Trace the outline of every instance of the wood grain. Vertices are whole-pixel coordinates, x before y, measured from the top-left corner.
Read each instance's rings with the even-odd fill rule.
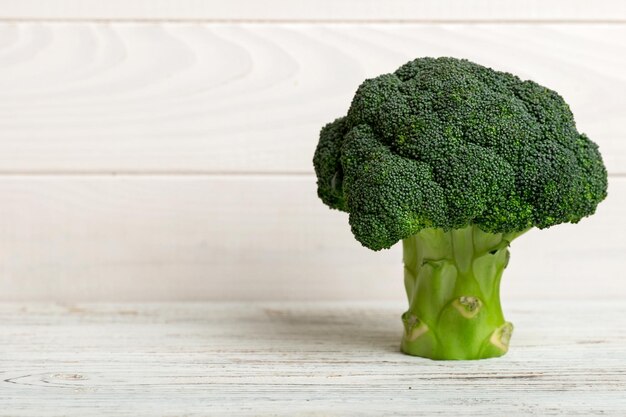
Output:
[[[560,92],[570,102],[580,128],[601,145],[610,173],[626,174],[626,129],[622,119],[626,111],[626,42],[626,24],[541,24],[368,24],[329,24],[79,23],[29,23],[0,23],[0,173],[104,174],[257,173],[311,173],[311,157],[321,125],[345,113],[358,84],[365,78],[393,70],[408,60],[420,56],[458,56],[531,78]]]
[[[486,0],[470,2],[459,0],[387,0],[383,2],[375,0],[319,0],[315,1],[295,0],[266,0],[262,2],[247,0],[231,0],[227,1],[209,0],[107,0],[106,2],[95,0],[0,0],[0,18],[25,19],[56,19],[175,20],[240,20],[281,21],[379,21],[383,20],[404,21],[521,21],[595,21],[622,21],[626,19],[626,8],[620,0],[596,0],[592,2],[581,0],[529,0],[522,2],[515,0]]]
[[[417,416],[624,416],[626,412],[626,304],[622,301],[555,301],[511,301],[506,315],[516,326],[509,353],[501,358],[479,361],[437,362],[399,354],[401,303],[380,303],[112,304],[1,304],[0,309],[0,416],[172,416],[242,415],[259,416]]]
[[[310,176],[286,176],[72,177],[0,176],[0,283],[0,300],[121,301],[144,300],[243,300],[404,299],[400,247],[378,253],[364,249],[352,238],[345,214],[327,209],[316,197],[314,178]],[[624,209],[626,202],[626,179],[616,178],[611,181],[609,198],[599,206],[597,214],[576,225],[563,225],[546,230],[528,233],[513,243],[511,261],[503,282],[503,295],[508,298],[578,298],[587,299],[626,296],[623,273],[626,269],[626,253]]]

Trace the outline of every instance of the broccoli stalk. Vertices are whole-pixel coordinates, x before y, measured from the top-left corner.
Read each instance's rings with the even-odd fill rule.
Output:
[[[506,353],[513,328],[512,324],[505,320],[502,312],[499,289],[501,276],[509,260],[508,246],[512,240],[524,232],[497,234],[483,232],[476,225],[464,228],[445,231],[441,229],[426,229],[403,240],[404,276],[409,308],[402,316],[405,330],[401,346],[404,353],[437,359],[477,359],[501,356]]]
[[[506,352],[513,326],[504,320],[499,299],[499,282],[508,260],[508,245],[515,237],[532,228],[544,229],[562,223],[575,223],[595,212],[597,205],[607,196],[607,172],[596,144],[577,130],[569,107],[556,92],[532,82],[463,60],[451,58],[420,58],[407,63],[393,73],[366,80],[358,88],[347,114],[323,127],[313,160],[317,179],[318,196],[329,207],[347,212],[353,236],[364,246],[375,251],[389,248],[401,240],[404,248],[405,280],[410,307],[403,317],[406,329],[401,349],[406,353],[436,359],[473,359],[500,356]]]

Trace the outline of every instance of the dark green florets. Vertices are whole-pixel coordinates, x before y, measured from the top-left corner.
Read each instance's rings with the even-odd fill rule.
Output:
[[[455,229],[475,224],[488,233],[507,233],[525,230],[534,226],[542,228],[565,222],[575,222],[594,213],[597,204],[606,197],[607,174],[596,144],[577,131],[570,108],[558,94],[531,81],[523,81],[511,74],[496,71],[467,61],[450,58],[420,58],[405,64],[394,73],[367,80],[358,89],[347,115],[327,125],[322,129],[314,160],[320,198],[330,207],[348,212],[353,233],[362,244],[374,250],[385,248],[428,227]]]

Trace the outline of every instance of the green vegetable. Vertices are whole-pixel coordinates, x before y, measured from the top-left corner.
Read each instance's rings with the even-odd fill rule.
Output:
[[[607,174],[596,144],[577,131],[570,108],[557,93],[530,81],[524,81],[513,75],[454,58],[420,58],[407,63],[393,73],[366,80],[357,90],[348,113],[322,128],[314,159],[319,196],[329,207],[349,212],[349,223],[356,239],[371,250],[385,249],[403,240],[406,286],[410,307],[403,317],[406,329],[401,348],[406,353],[437,359],[474,359],[500,356],[507,351],[513,325],[504,320],[499,301],[499,281],[509,257],[508,246],[513,239],[534,226],[541,229],[565,222],[574,223],[594,213],[596,206],[607,196]]]

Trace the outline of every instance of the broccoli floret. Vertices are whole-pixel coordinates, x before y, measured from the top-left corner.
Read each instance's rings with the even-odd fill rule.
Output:
[[[405,259],[408,240],[413,251],[425,251],[418,246],[438,246],[443,241],[454,242],[459,231],[471,230],[473,236],[499,245],[533,227],[544,228],[566,222],[574,223],[594,213],[596,206],[607,196],[607,174],[596,144],[577,131],[572,113],[562,97],[555,92],[538,84],[464,60],[449,58],[420,58],[407,63],[393,73],[366,80],[358,88],[347,114],[322,128],[314,160],[319,196],[329,207],[349,213],[349,223],[356,239],[371,250],[385,249],[404,239]],[[457,254],[448,254],[442,258],[451,258],[456,276],[460,275]],[[414,237],[430,234],[437,230],[437,240]],[[474,246],[468,245],[473,260],[479,255]],[[416,276],[422,268],[422,264],[410,266]],[[423,326],[425,319],[413,315]]]
[[[355,237],[364,245],[373,250],[387,248],[427,227],[449,230],[475,225],[491,233],[507,233],[525,230],[531,227],[544,228],[564,222],[575,222],[594,213],[596,205],[605,198],[607,186],[606,171],[596,145],[577,131],[570,108],[558,94],[531,81],[523,81],[511,74],[496,71],[467,61],[450,58],[421,58],[405,64],[394,73],[367,80],[358,88],[347,115],[323,127],[314,159],[320,198],[331,207],[348,212]]]

